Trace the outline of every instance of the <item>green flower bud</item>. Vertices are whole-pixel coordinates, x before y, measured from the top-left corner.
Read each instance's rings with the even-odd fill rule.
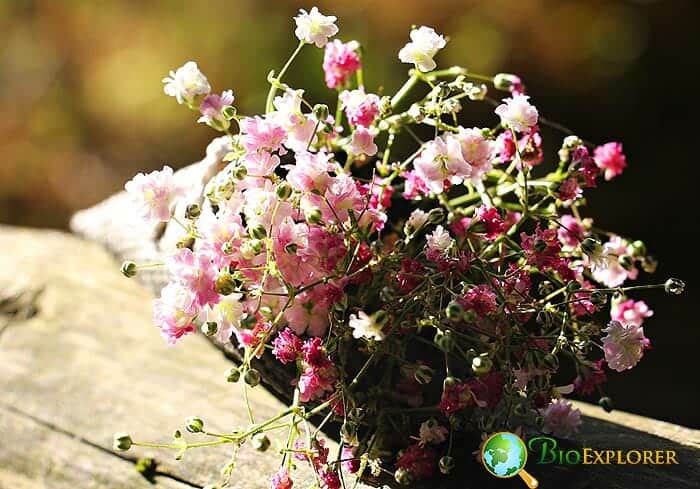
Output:
[[[454,469],[456,464],[454,458],[446,455],[439,459],[439,469],[441,473],[446,475],[451,473]]]
[[[394,476],[395,481],[399,484],[403,486],[409,486],[414,481],[414,477],[408,469],[404,468],[400,468],[395,471]]]
[[[193,246],[194,242],[194,238],[190,236],[185,236],[179,240],[176,244],[176,248],[181,249],[186,248],[190,248]]]
[[[186,419],[185,427],[189,432],[194,433],[199,433],[203,431],[204,423],[202,419],[197,417],[190,417]]]
[[[550,281],[546,280],[545,280],[538,285],[538,291],[539,295],[544,296],[545,296],[553,292],[554,288],[552,283]]]
[[[541,252],[545,251],[547,247],[547,243],[543,240],[541,239],[537,239],[536,241],[535,239],[534,247],[535,251],[540,252]]]
[[[218,324],[215,322],[211,321],[207,321],[202,324],[201,329],[204,334],[209,337],[214,335],[217,333],[218,329]]]
[[[222,110],[222,114],[227,120],[231,120],[234,119],[237,113],[237,109],[235,107],[231,106],[224,106]]]
[[[646,256],[647,250],[646,246],[644,242],[639,240],[636,240],[630,244],[631,247],[633,256],[640,257]]]
[[[454,339],[450,330],[438,330],[434,337],[434,342],[439,349],[445,352],[451,352],[454,346]]]
[[[137,273],[137,265],[132,261],[125,261],[122,265],[120,270],[123,275],[128,278],[130,278],[136,275]]]
[[[245,383],[250,386],[253,387],[257,386],[261,380],[261,376],[259,372],[255,369],[250,369],[245,372],[244,379]]]
[[[248,313],[243,313],[241,316],[239,321],[242,328],[245,329],[252,329],[257,323],[257,319],[254,314]]]
[[[268,436],[263,433],[256,433],[251,439],[251,444],[257,451],[264,452],[270,447],[271,442]]]
[[[608,300],[608,298],[607,294],[597,291],[593,291],[590,296],[590,300],[593,304],[597,306],[601,306],[606,304]]]
[[[504,73],[498,73],[493,78],[493,84],[496,89],[504,91],[509,91],[514,84],[519,82],[521,80],[516,75]]]
[[[232,242],[228,241],[225,241],[221,246],[221,250],[225,255],[229,255],[233,253],[234,250]]]
[[[489,372],[494,364],[487,354],[482,354],[472,359],[471,365],[472,369],[476,375],[482,375]]]
[[[573,280],[575,281],[568,282],[566,287],[568,292],[575,292],[581,289],[582,288],[581,284],[577,281]]]
[[[433,224],[438,224],[444,220],[446,215],[444,210],[441,208],[433,208],[428,213],[428,221]]]
[[[581,249],[586,255],[591,256],[598,256],[602,251],[602,244],[597,240],[593,238],[589,237],[583,240],[580,245]]]
[[[464,312],[463,308],[460,303],[454,302],[450,302],[446,308],[445,313],[447,318],[452,321],[457,321],[461,319]]]
[[[601,397],[598,402],[599,406],[603,408],[607,413],[612,412],[614,408],[612,399],[610,397],[604,396],[606,397]]]
[[[248,172],[246,167],[242,165],[236,165],[232,170],[232,176],[236,179],[240,180],[246,177]]]
[[[133,442],[129,434],[123,433],[115,433],[113,440],[113,446],[114,450],[125,451],[129,450],[133,443]]]
[[[387,312],[381,309],[380,309],[373,314],[373,319],[376,325],[382,326],[386,325],[389,320],[389,316]]]
[[[186,207],[185,212],[185,217],[190,220],[193,219],[198,218],[201,213],[201,209],[199,205],[197,204],[191,204]]]
[[[629,270],[633,267],[634,263],[633,258],[627,255],[622,255],[618,257],[618,262],[624,269]]]
[[[547,353],[543,358],[543,363],[545,367],[546,368],[550,370],[557,370],[559,366],[559,362],[557,356],[550,353]]]
[[[477,314],[474,310],[470,309],[463,312],[462,319],[466,322],[471,323],[475,322],[477,318]]]
[[[667,293],[671,295],[678,295],[682,294],[685,288],[685,283],[679,279],[675,278],[670,278],[664,283],[664,288]]]
[[[321,209],[314,209],[312,210],[306,214],[306,219],[309,224],[316,225],[321,223],[322,221],[322,214],[320,210]]]
[[[261,240],[266,238],[267,236],[267,232],[265,228],[262,224],[258,224],[249,229],[249,231],[251,236],[256,239]]]
[[[292,195],[293,190],[291,186],[287,181],[283,181],[277,186],[276,191],[277,196],[280,200],[285,201]]]
[[[313,107],[312,112],[317,121],[326,121],[329,115],[329,109],[327,105],[323,104],[317,104]]]
[[[234,276],[227,271],[223,271],[219,273],[215,282],[215,290],[219,293],[223,295],[229,295],[235,292],[238,288],[238,284]]]
[[[226,376],[227,382],[235,383],[239,381],[240,379],[241,373],[239,368],[237,367],[231,367],[231,368],[227,370],[225,374]]]
[[[425,365],[419,365],[414,372],[414,378],[419,384],[424,385],[429,384],[432,380],[434,374],[434,370],[429,367]]]
[[[443,390],[447,390],[449,388],[459,383],[458,379],[452,376],[447,376],[443,381]]]

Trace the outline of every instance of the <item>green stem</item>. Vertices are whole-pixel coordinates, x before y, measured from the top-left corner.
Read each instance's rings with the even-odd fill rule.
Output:
[[[414,70],[412,70],[412,74],[409,78],[404,84],[398,91],[391,100],[391,105],[392,109],[396,107],[400,103],[416,84],[421,76]]]
[[[277,84],[280,83],[283,77],[286,73],[294,59],[295,59],[303,47],[306,43],[304,41],[300,41],[296,49],[291,55],[271,85],[267,98],[266,103],[266,113],[269,113],[273,111],[273,101],[277,91]]]

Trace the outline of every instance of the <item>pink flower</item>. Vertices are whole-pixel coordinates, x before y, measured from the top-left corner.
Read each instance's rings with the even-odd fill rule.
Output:
[[[619,258],[628,254],[628,248],[626,243],[618,236],[612,236],[608,242],[604,244],[600,256],[590,257],[590,265],[593,277],[598,282],[612,288],[620,286],[625,280],[630,279],[634,280],[638,274],[638,270],[633,266],[626,270],[620,263]]]
[[[515,94],[511,97],[503,99],[504,103],[500,105],[495,109],[495,113],[501,118],[501,124],[505,127],[520,132],[527,132],[532,127],[536,125],[538,121],[538,112],[536,108],[529,103],[529,97],[521,94]]]
[[[374,142],[374,137],[370,131],[361,126],[356,128],[356,129],[353,133],[350,144],[350,150],[352,154],[359,155],[363,154],[368,156],[372,156],[376,154],[378,150],[377,146]]]
[[[334,391],[338,375],[338,371],[329,358],[321,345],[321,338],[312,338],[304,343],[302,348],[305,367],[303,372],[299,379],[298,384],[300,395],[300,401],[305,402],[323,397],[326,393]]]
[[[148,222],[168,222],[171,217],[171,208],[176,198],[182,194],[182,190],[175,182],[172,168],[164,166],[162,170],[152,172],[148,174],[139,173],[125,184],[125,189],[132,199],[141,218]]]
[[[249,152],[255,152],[261,150],[271,152],[279,149],[286,136],[286,131],[274,122],[256,115],[255,117],[246,117],[240,121],[240,127],[242,136],[241,141],[245,149]]]
[[[563,246],[572,249],[576,248],[580,243],[585,238],[586,234],[582,225],[576,218],[569,214],[565,214],[561,216],[559,221],[561,225],[556,232],[559,240]]]
[[[427,248],[426,255],[430,261],[436,261],[440,258],[445,257],[452,246],[454,242],[448,231],[444,229],[440,224],[432,233],[426,236]]]
[[[288,471],[285,467],[281,467],[278,471],[272,478],[270,489],[292,489],[293,485],[293,481],[291,479]]]
[[[272,175],[281,162],[278,156],[265,151],[261,151],[254,153],[247,153],[244,158],[240,160],[241,164],[246,168],[247,172],[248,178],[264,177]]]
[[[486,173],[491,170],[496,146],[494,142],[485,138],[481,129],[477,128],[466,129],[460,128],[456,136],[460,144],[463,158],[471,167],[471,174],[470,176],[472,180],[479,180]]]
[[[623,152],[622,144],[617,142],[611,142],[595,148],[594,153],[594,158],[597,165],[600,169],[604,170],[605,179],[609,180],[621,174],[627,165],[625,156]]]
[[[449,432],[445,427],[441,425],[433,418],[431,418],[421,424],[419,431],[419,444],[423,446],[430,444],[440,444],[445,441]]]
[[[336,470],[332,469],[328,466],[324,466],[318,471],[318,475],[321,481],[321,489],[341,489],[341,483],[340,478]]]
[[[408,470],[416,480],[422,480],[430,478],[436,471],[438,459],[438,453],[432,448],[417,444],[413,444],[406,448],[401,454],[396,463],[396,467]]]
[[[643,327],[631,323],[624,326],[621,322],[613,320],[608,324],[607,328],[601,330],[608,334],[602,338],[605,356],[606,361],[611,368],[619,372],[632,368],[639,362],[643,355],[644,350],[650,347],[650,341],[644,335]]]
[[[287,165],[283,167],[289,170],[286,179],[294,189],[303,192],[309,192],[314,190],[320,193],[324,193],[331,179],[328,171],[332,169],[332,165],[329,161],[332,155],[322,152],[317,153],[303,152],[296,152],[296,161],[294,165]]]
[[[211,94],[204,98],[199,107],[200,112],[202,115],[197,122],[209,124],[211,125],[217,123],[228,126],[228,121],[223,114],[223,109],[233,104],[234,98],[232,90],[222,92],[220,96],[216,94]]]
[[[378,96],[374,94],[366,94],[363,87],[359,88],[351,91],[345,90],[339,96],[349,121],[354,126],[362,126],[366,128],[372,124],[379,113],[379,106],[380,100]]]
[[[480,284],[470,289],[463,297],[458,299],[458,302],[463,306],[465,310],[472,310],[482,317],[497,311],[497,296],[493,289],[484,284]]]
[[[408,200],[412,200],[422,196],[427,195],[430,191],[426,183],[418,174],[415,170],[411,170],[402,174],[405,180],[404,185],[404,190],[402,194],[403,197]]]
[[[170,272],[176,280],[190,289],[196,295],[198,303],[201,306],[218,302],[219,296],[214,287],[216,279],[216,270],[213,265],[209,256],[202,254],[196,254],[187,248],[182,248],[166,259],[166,263]]]
[[[194,321],[199,312],[199,308],[197,299],[195,295],[188,287],[176,282],[172,282],[162,289],[160,298],[154,300],[153,307],[153,316],[154,322],[160,329],[162,335],[169,344],[174,344],[183,336],[191,333],[195,331]]]
[[[353,474],[358,472],[360,468],[360,460],[355,453],[355,447],[343,446],[341,458],[342,460],[342,467],[348,472]]]
[[[558,192],[558,196],[560,200],[567,203],[571,202],[581,197],[582,191],[576,179],[574,178],[568,178],[561,183]]]
[[[414,166],[417,176],[421,178],[432,192],[439,193],[444,192],[446,179],[452,183],[459,183],[472,175],[472,167],[463,159],[461,145],[458,139],[449,133],[426,143],[420,154],[414,161]]]
[[[237,213],[225,209],[216,214],[209,207],[205,207],[197,221],[197,229],[202,238],[198,240],[196,250],[209,256],[213,263],[218,267],[228,266],[236,258],[240,258],[239,249],[245,235],[245,231],[242,225],[241,216]]]
[[[343,43],[339,40],[335,40],[325,45],[323,65],[325,80],[327,87],[332,89],[344,85],[352,74],[361,68],[360,58],[357,52],[359,45],[356,41],[351,41],[347,43]]]
[[[439,405],[440,410],[447,416],[460,411],[463,409],[476,403],[474,395],[467,383],[461,382],[460,382],[449,385],[444,388]]]
[[[273,347],[272,353],[281,363],[285,364],[295,362],[300,355],[302,351],[303,342],[290,328],[285,328],[272,343]]]
[[[601,359],[593,363],[590,369],[584,370],[584,374],[576,378],[574,382],[574,388],[577,393],[585,396],[589,396],[594,393],[596,386],[603,384],[607,381],[607,376],[604,370],[604,365],[605,359],[601,357]]]
[[[475,222],[481,223],[485,229],[485,236],[487,240],[493,240],[495,239],[506,230],[504,222],[498,210],[494,207],[487,207],[485,204],[476,209],[475,214]]]
[[[617,321],[625,325],[641,326],[645,318],[651,317],[653,312],[644,301],[635,301],[630,299],[621,302],[619,301],[613,301],[611,309],[611,319]]]
[[[578,432],[581,422],[581,413],[579,409],[574,409],[572,404],[565,400],[558,399],[551,402],[545,409],[539,410],[544,419],[544,425],[543,430],[545,433],[552,434],[559,437],[569,437]]]

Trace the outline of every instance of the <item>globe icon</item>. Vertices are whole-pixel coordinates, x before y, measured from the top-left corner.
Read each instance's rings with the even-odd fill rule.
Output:
[[[483,463],[488,472],[497,477],[502,478],[508,478],[519,475],[528,486],[532,489],[538,487],[538,481],[532,476],[524,470],[527,460],[528,455],[527,448],[524,442],[518,435],[508,432],[499,432],[489,436],[483,445],[481,454]]]

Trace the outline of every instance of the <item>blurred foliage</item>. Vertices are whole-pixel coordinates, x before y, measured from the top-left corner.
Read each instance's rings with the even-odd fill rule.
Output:
[[[263,110],[268,70],[278,69],[296,44],[292,18],[300,7],[309,8],[315,3],[277,0],[0,0],[0,222],[65,228],[70,213],[99,201],[118,189],[137,171],[159,168],[166,163],[178,168],[199,159],[215,132],[196,122],[196,116],[162,93],[161,79],[188,59],[196,60],[217,91],[233,88],[239,110],[246,115]],[[364,46],[365,82],[370,91],[391,93],[403,82],[408,68],[396,59],[412,24],[432,25],[451,39],[437,60],[442,66],[458,64],[487,75],[504,70],[522,75],[540,111],[551,119],[562,121],[591,141],[623,140],[630,167],[613,185],[603,185],[590,195],[590,215],[598,216],[598,224],[646,240],[661,260],[659,278],[675,275],[690,279],[695,265],[679,250],[679,243],[695,242],[696,153],[692,128],[696,118],[694,97],[681,94],[696,88],[699,0],[318,0],[321,11],[338,16],[341,40],[358,39]],[[697,384],[697,369],[687,367],[697,353],[698,333],[692,288],[679,301],[659,294],[647,297],[656,314],[647,328],[655,349],[629,374],[612,376],[610,389],[619,407],[699,427],[697,414],[700,392],[686,387]],[[321,50],[306,49],[286,81],[295,86],[303,86],[312,101],[331,101],[333,95],[322,85]],[[556,133],[544,133],[550,154],[561,141]],[[643,382],[654,387],[653,394],[637,386]]]

